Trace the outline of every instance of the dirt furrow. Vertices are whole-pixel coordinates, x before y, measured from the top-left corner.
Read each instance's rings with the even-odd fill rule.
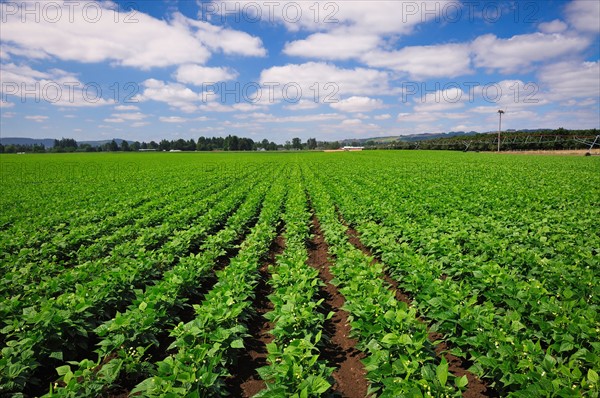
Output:
[[[308,246],[309,258],[309,265],[317,269],[325,286],[321,287],[319,293],[324,300],[323,306],[325,313],[334,312],[333,317],[325,322],[324,329],[324,334],[327,338],[320,356],[337,369],[333,373],[334,384],[331,391],[335,396],[351,398],[363,398],[367,396],[368,385],[365,368],[361,361],[365,355],[356,348],[357,341],[349,337],[351,328],[348,319],[349,313],[341,309],[346,301],[335,285],[331,284],[333,277],[328,259],[328,248],[324,240],[318,220],[313,216],[311,232],[313,236]]]
[[[428,332],[428,338],[430,342],[441,341],[435,348],[435,353],[438,358],[445,357],[448,363],[448,368],[451,373],[458,377],[467,376],[468,382],[466,389],[463,393],[463,397],[468,398],[497,397],[497,395],[493,389],[489,388],[485,382],[480,379],[474,374],[468,370],[468,365],[460,358],[449,353],[450,347],[449,343],[443,341],[443,335],[435,332]],[[378,258],[372,254],[370,250],[360,241],[359,234],[356,230],[348,225],[340,216],[341,221],[347,226],[347,234],[350,242],[367,256],[372,257],[374,262],[379,262]],[[410,295],[400,289],[397,282],[385,271],[383,278],[391,287],[395,294],[396,299],[405,303],[411,306],[412,300]],[[421,322],[426,323],[425,319],[418,317]]]
[[[274,265],[276,260],[276,256],[282,253],[285,247],[285,240],[280,233],[271,246],[268,258],[259,269],[260,278],[256,288],[252,306],[255,310],[248,323],[248,333],[250,337],[244,341],[245,349],[237,359],[237,364],[230,371],[232,376],[227,379],[226,384],[230,395],[235,397],[250,398],[265,388],[265,384],[258,374],[257,369],[267,365],[267,352],[266,345],[273,341],[273,337],[270,332],[274,326],[262,316],[274,308],[268,298],[272,291],[268,281],[270,279],[269,266]]]

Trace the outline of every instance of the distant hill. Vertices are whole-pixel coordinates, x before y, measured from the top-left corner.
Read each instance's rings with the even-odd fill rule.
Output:
[[[373,142],[377,144],[388,144],[396,142],[415,142],[441,139],[457,137],[467,137],[482,134],[496,134],[497,131],[480,132],[472,131],[468,132],[460,131],[450,131],[452,132],[440,133],[428,133],[378,137],[351,139],[346,139],[341,141],[342,143],[347,145],[353,142],[363,144],[367,142]],[[538,133],[552,131],[552,129],[546,128],[540,128],[536,129],[521,129],[517,130],[511,129],[505,130],[505,133]]]
[[[87,141],[77,141],[79,145],[86,144],[88,144],[94,147],[102,146],[103,145],[111,142],[113,140],[111,139],[107,140],[103,140]],[[123,141],[126,141],[124,140],[119,138],[115,138],[114,141],[120,146]],[[127,140],[128,144],[132,144],[136,141]]]
[[[472,131],[468,132],[458,131],[459,132],[435,133],[431,133],[415,134],[396,136],[377,137],[354,139],[348,139],[341,141],[344,143],[359,142],[357,143],[363,144],[370,141],[376,143],[408,142],[424,141],[429,140],[437,139],[454,137],[459,136],[469,136],[474,135],[479,133]]]
[[[39,145],[43,145],[47,148],[53,147],[54,143],[54,139],[47,138],[43,139],[38,139],[15,137],[0,138],[0,144],[5,146],[10,145],[23,145],[28,146]]]
[[[5,146],[10,145],[24,145],[28,146],[39,145],[43,145],[47,148],[52,148],[54,145],[54,139],[49,138],[39,139],[28,138],[14,137],[2,137],[0,140],[0,144]],[[107,140],[99,140],[81,141],[77,140],[78,145],[87,144],[91,145],[92,147],[96,147],[101,146],[112,141],[112,139]],[[118,138],[114,138],[115,142],[119,145],[125,140]],[[135,141],[127,140],[128,143],[131,144]]]
[[[371,139],[363,140],[365,146],[370,147],[390,149],[438,149],[472,151],[485,151],[498,150],[498,132],[492,131],[483,133],[475,133],[453,132],[445,134],[425,134],[409,136],[391,137],[384,137],[385,141],[371,143]],[[568,130],[560,128],[558,129],[542,129],[508,130],[502,132],[500,145],[503,150],[548,150],[571,149],[588,149],[600,131],[596,129],[582,130]]]

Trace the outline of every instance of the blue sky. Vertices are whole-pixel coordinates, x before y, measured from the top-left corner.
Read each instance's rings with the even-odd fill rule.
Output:
[[[1,1],[0,63],[1,103],[0,135],[39,138],[72,137],[78,140],[121,138],[143,141],[234,134],[259,140],[265,138],[281,143],[296,137],[325,140],[465,130],[490,131],[497,128],[497,109],[504,109],[503,128],[600,128],[600,2],[595,0],[557,1],[466,1],[446,0],[424,1],[196,1],[192,0],[114,1]]]

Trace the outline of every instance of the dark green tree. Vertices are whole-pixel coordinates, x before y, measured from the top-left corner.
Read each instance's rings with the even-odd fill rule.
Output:
[[[171,150],[171,142],[165,139],[162,139],[158,145],[158,149],[165,151],[167,151]]]
[[[70,138],[63,138],[59,140],[54,139],[53,151],[56,152],[73,152],[77,150],[78,146],[77,142],[74,139]]]
[[[239,139],[237,136],[233,135],[234,136],[228,135],[225,139],[224,147],[223,149],[227,151],[235,151],[239,150]]]
[[[83,144],[79,145],[78,152],[95,152],[95,148],[91,146],[92,145],[85,143],[87,144]]]
[[[298,150],[302,149],[302,143],[300,138],[296,137],[292,139],[292,148],[294,149],[298,149]]]
[[[187,144],[187,142],[183,139],[179,139],[175,141],[171,141],[171,149],[176,150],[186,150]]]
[[[249,138],[240,138],[239,141],[239,147],[238,149],[242,151],[250,151],[254,150],[255,145],[253,140]]]

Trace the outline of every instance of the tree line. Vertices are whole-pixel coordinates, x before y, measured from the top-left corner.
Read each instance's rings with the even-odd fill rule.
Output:
[[[154,141],[146,142],[130,142],[123,140],[119,143],[115,140],[96,146],[86,143],[78,143],[75,139],[69,138],[55,139],[53,146],[47,148],[43,145],[0,145],[0,153],[17,153],[21,152],[34,153],[45,153],[50,152],[54,153],[77,152],[127,152],[144,150],[167,151],[257,151],[297,150],[336,149],[342,145],[338,142],[330,142],[318,141],[314,138],[310,138],[305,142],[296,137],[284,144],[278,144],[267,139],[260,141],[255,141],[250,138],[240,137],[232,134],[225,137],[206,137],[202,136],[197,139],[183,139],[171,140],[163,139],[158,142]]]
[[[47,148],[43,145],[0,145],[0,153],[16,153],[20,152],[33,153],[60,152],[105,152],[153,150],[160,151],[249,151],[306,150],[338,149],[344,145],[363,146],[367,149],[418,149],[441,150],[482,151],[493,151],[497,149],[497,133],[483,133],[415,141],[397,141],[384,143],[371,140],[351,141],[318,141],[314,138],[310,138],[305,142],[296,137],[282,145],[265,139],[258,141],[234,135],[223,137],[200,137],[196,140],[192,139],[163,140],[146,142],[111,141],[99,146],[93,146],[88,143],[77,143],[76,139],[68,138],[54,140],[54,146]],[[588,137],[585,139],[593,141],[595,136],[600,134],[599,129],[583,130],[569,130],[561,128],[555,129],[528,131],[502,131],[502,150],[549,150],[572,149],[588,149],[589,145],[576,140],[576,137]]]
[[[505,131],[501,133],[501,150],[506,151],[539,150],[565,150],[588,149],[590,144],[581,142],[582,137],[584,142],[593,142],[595,137],[600,134],[600,130],[596,129],[584,130],[569,130],[562,128],[557,129],[543,129],[531,131]],[[391,143],[372,145],[372,149],[411,149],[434,150],[487,151],[496,151],[498,147],[498,133],[481,133],[473,135],[465,135],[410,142],[398,141]],[[600,139],[596,145],[600,147]]]

